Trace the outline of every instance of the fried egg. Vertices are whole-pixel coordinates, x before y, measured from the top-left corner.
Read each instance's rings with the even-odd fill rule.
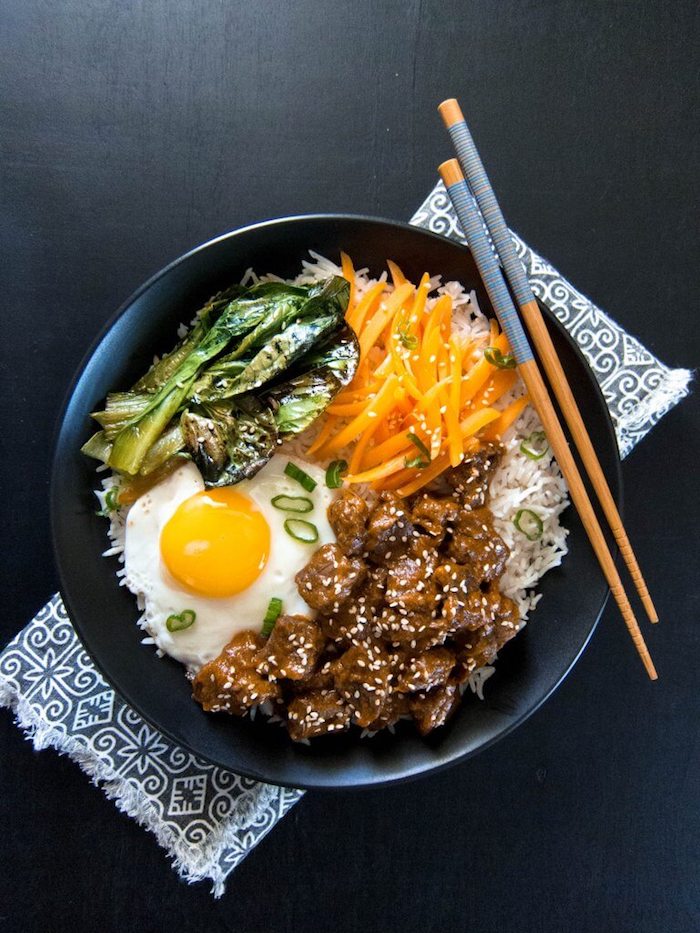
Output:
[[[292,461],[318,483],[313,492],[307,492],[284,472],[290,457],[275,455],[257,475],[234,486],[206,489],[201,475],[194,463],[186,462],[133,503],[126,518],[124,558],[126,586],[138,596],[144,608],[143,624],[161,650],[194,671],[217,656],[235,633],[247,629],[260,629],[271,598],[281,598],[284,613],[315,615],[297,591],[294,577],[321,545],[335,540],[327,518],[327,509],[335,493],[326,487],[324,471],[310,464]],[[317,528],[318,538],[312,544],[297,540],[284,527],[286,519],[309,521]],[[313,503],[313,511],[296,514],[273,506],[272,500],[279,496],[304,497]],[[196,614],[194,623],[178,631],[168,631],[167,620],[184,612]],[[292,505],[309,506],[297,499]],[[311,530],[306,526],[299,527],[302,532]]]

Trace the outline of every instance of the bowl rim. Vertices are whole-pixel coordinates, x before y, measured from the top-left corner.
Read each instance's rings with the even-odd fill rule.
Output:
[[[59,592],[66,608],[70,622],[92,663],[113,691],[148,724],[174,744],[218,767],[231,771],[231,765],[211,757],[158,723],[136,702],[117,685],[90,649],[89,641],[72,607],[64,581],[64,566],[60,558],[56,516],[61,504],[57,489],[58,456],[60,437],[73,395],[85,371],[103,340],[126,311],[157,282],[190,257],[219,243],[260,229],[295,223],[352,221],[399,229],[435,239],[470,252],[467,244],[404,221],[398,221],[378,216],[344,212],[297,214],[258,221],[220,234],[186,251],[157,271],[133,291],[109,317],[93,339],[80,361],[65,393],[53,431],[49,495],[51,539],[59,582]],[[535,702],[495,735],[474,748],[456,752],[444,760],[425,766],[410,767],[387,778],[356,783],[273,780],[249,766],[235,772],[243,777],[292,789],[309,789],[325,791],[382,788],[435,774],[481,753],[504,738],[539,710],[569,675],[590,642],[610,596],[610,589],[606,586],[594,619],[584,640],[554,684]],[[603,411],[606,432],[614,450],[614,477],[617,490],[616,503],[622,516],[624,499],[620,452],[611,416],[601,388],[579,345],[549,307],[537,298],[549,324],[553,325],[591,376],[591,384]],[[619,557],[617,545],[613,541],[610,546],[616,565]]]

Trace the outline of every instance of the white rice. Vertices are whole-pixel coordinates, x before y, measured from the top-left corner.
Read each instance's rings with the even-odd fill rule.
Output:
[[[542,430],[535,412],[529,406],[502,439],[505,452],[490,485],[489,507],[494,515],[496,529],[511,550],[506,571],[499,584],[502,592],[518,604],[522,629],[541,597],[535,589],[539,581],[548,570],[559,565],[567,551],[566,539],[568,532],[558,519],[568,504],[567,488],[560,471],[550,452],[539,460],[532,460],[521,452],[520,445],[533,431]],[[489,322],[479,309],[475,293],[466,291],[460,283],[453,281],[442,284],[439,276],[430,280],[433,294],[426,304],[429,309],[441,294],[449,294],[453,302],[453,330],[470,339],[489,334]],[[310,259],[302,261],[302,272],[293,280],[294,284],[307,285],[341,273],[340,266],[311,250]],[[109,537],[112,545],[103,553],[105,557],[117,556],[123,564],[124,534],[127,507],[110,514]],[[513,520],[518,510],[523,508],[532,509],[543,522],[543,534],[538,540],[531,541],[515,527]],[[483,701],[485,681],[496,671],[492,665],[473,672],[466,685]],[[368,269],[358,269],[355,281],[356,293],[359,298],[378,281],[388,281],[386,272],[376,279],[370,277]],[[309,433],[283,445],[281,449],[303,460],[310,441]],[[95,491],[102,509],[108,489],[119,484],[119,477],[111,474],[102,479],[102,488]],[[272,274],[258,277],[252,268],[246,271],[241,284],[251,284],[261,281],[282,281]],[[519,380],[512,391],[498,404],[500,408],[524,392]],[[183,337],[189,328],[182,323],[178,329],[178,337]],[[124,585],[124,567],[117,570],[120,585]],[[143,644],[154,644],[152,637],[144,637]],[[137,596],[138,608],[143,609],[142,597]],[[317,428],[311,428],[310,435],[315,435]]]

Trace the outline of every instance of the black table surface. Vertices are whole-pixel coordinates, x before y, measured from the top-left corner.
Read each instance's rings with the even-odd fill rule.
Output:
[[[140,282],[183,251],[221,232],[262,218],[315,211],[348,211],[407,219],[432,187],[438,163],[452,154],[434,108],[443,97],[459,96],[511,226],[668,364],[693,367],[700,357],[697,318],[697,86],[698,8],[694,1],[623,3],[415,0],[327,4],[307,0],[110,2],[106,0],[6,0],[2,5],[2,373],[5,610],[0,619],[4,644],[58,587],[48,534],[47,489],[53,427],[72,373],[107,317]],[[1,928],[5,931],[159,931],[217,929],[254,933],[277,931],[690,931],[700,924],[698,681],[698,406],[693,397],[672,411],[624,463],[626,521],[663,621],[644,628],[661,677],[648,682],[615,609],[608,605],[592,643],[570,677],[538,713],[500,744],[461,766],[418,782],[367,792],[308,795],[231,876],[225,897],[214,901],[206,883],[190,887],[179,881],[154,838],[117,810],[74,764],[51,751],[35,753],[5,711],[0,716]]]

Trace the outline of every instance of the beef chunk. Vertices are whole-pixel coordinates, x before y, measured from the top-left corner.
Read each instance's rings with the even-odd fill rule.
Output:
[[[412,505],[410,515],[413,524],[429,534],[438,544],[442,541],[446,529],[457,517],[460,507],[455,497],[437,497],[424,494],[415,498]]]
[[[476,630],[488,624],[492,626],[500,610],[500,595],[496,592],[484,592],[476,589],[465,597],[460,594],[450,594],[443,604],[443,615],[451,622],[451,631],[455,632],[463,629]]]
[[[470,510],[461,510],[455,521],[454,526],[454,531],[478,540],[487,540],[495,534],[492,514],[488,508]]]
[[[280,695],[279,687],[257,672],[259,653],[265,642],[263,637],[251,631],[246,631],[236,634],[217,658],[202,667],[192,681],[193,697],[207,711],[222,711],[243,716],[248,709],[266,700],[277,699]]]
[[[404,501],[391,492],[382,492],[377,503],[371,512],[367,528],[366,553],[375,564],[386,565],[409,550],[413,529]]]
[[[407,694],[393,692],[389,694],[381,708],[377,717],[370,723],[366,727],[368,731],[373,733],[387,727],[392,726],[401,719],[409,715],[410,711],[410,696]]]
[[[324,734],[347,729],[351,722],[351,711],[334,689],[316,689],[297,696],[287,705],[287,727],[290,737],[295,741],[300,741]]]
[[[257,669],[259,673],[267,675],[272,680],[279,679],[300,680],[309,676],[314,669],[323,651],[325,644],[325,637],[318,624],[301,615],[280,615],[262,651]]]
[[[387,571],[380,567],[373,567],[369,571],[360,590],[352,598],[319,618],[325,636],[338,644],[348,647],[353,644],[361,644],[379,636],[378,619],[384,605]]]
[[[499,606],[494,618],[494,629],[499,648],[518,633],[520,626],[520,617],[518,608],[515,602],[501,593],[499,596]]]
[[[382,567],[372,567],[369,571],[367,577],[361,590],[357,597],[357,602],[366,613],[376,616],[380,614],[385,602],[385,596],[387,576],[387,570]]]
[[[517,605],[509,598],[497,593],[480,595],[489,597],[489,619],[480,627],[470,630],[466,628],[458,633],[456,640],[459,646],[457,654],[459,669],[458,679],[465,681],[472,672],[494,661],[499,649],[518,632],[520,621]]]
[[[380,618],[378,624],[382,638],[395,648],[403,648],[410,651],[423,650],[444,642],[451,629],[451,622],[444,617],[427,612],[411,612],[401,613],[395,609],[386,608]]]
[[[361,726],[366,726],[376,719],[388,695],[392,671],[392,658],[388,651],[378,643],[368,645],[352,647],[331,664],[331,668],[333,672],[335,688],[352,710],[354,721]]]
[[[405,669],[398,680],[395,688],[397,692],[408,693],[430,690],[435,687],[446,683],[455,664],[455,654],[445,647],[436,647],[409,659],[405,663]]]
[[[317,669],[302,680],[298,681],[290,681],[284,688],[294,695],[302,695],[311,691],[332,689],[334,685],[333,677],[331,671],[331,663],[337,658],[326,653],[321,660]]]
[[[373,638],[378,633],[378,627],[373,612],[358,600],[350,600],[328,615],[320,616],[318,620],[325,637],[340,646],[346,647],[364,643]]]
[[[339,546],[347,556],[357,556],[363,553],[367,533],[366,525],[369,514],[369,510],[366,500],[351,490],[344,490],[337,499],[332,502],[328,509],[328,519]]]
[[[410,703],[410,710],[420,734],[425,735],[432,730],[444,724],[457,707],[461,698],[458,686],[453,683],[448,683],[427,693],[419,693],[412,696]]]
[[[447,471],[444,475],[447,482],[458,496],[465,508],[470,509],[475,509],[483,507],[487,500],[489,483],[496,468],[502,452],[502,446],[494,444],[487,444],[472,455],[468,456],[460,465]]]
[[[412,558],[417,559],[424,565],[424,576],[429,577],[442,560],[438,549],[440,545],[439,540],[426,533],[420,533],[415,529],[411,540],[408,555]]]
[[[328,613],[348,599],[352,593],[363,580],[366,574],[366,567],[361,559],[345,557],[337,544],[329,543],[324,545],[314,553],[308,564],[297,573],[295,578],[299,593],[309,606],[317,610]]]
[[[437,588],[435,582],[426,575],[426,569],[421,558],[413,558],[406,556],[398,559],[389,566],[386,583],[385,598],[388,606],[413,612],[430,612],[436,607],[437,595]]]
[[[447,547],[447,552],[450,558],[457,563],[468,565],[472,570],[472,575],[478,583],[497,580],[505,570],[510,551],[504,541],[494,530],[490,514],[486,509],[480,509],[471,513],[467,512],[460,515],[455,524],[455,531]]]
[[[469,565],[459,564],[453,561],[448,561],[436,567],[433,578],[444,599],[456,594],[463,598],[472,590],[478,589],[480,580],[475,576],[473,568]]]

